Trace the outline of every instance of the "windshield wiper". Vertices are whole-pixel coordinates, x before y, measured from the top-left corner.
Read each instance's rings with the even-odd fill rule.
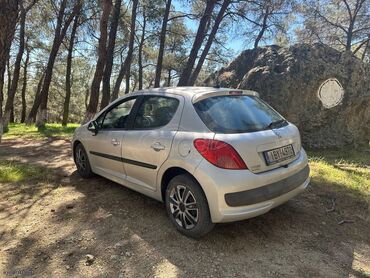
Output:
[[[280,125],[281,124],[286,122],[286,120],[282,119],[274,122],[269,123],[265,128],[266,129],[273,129],[275,127]]]

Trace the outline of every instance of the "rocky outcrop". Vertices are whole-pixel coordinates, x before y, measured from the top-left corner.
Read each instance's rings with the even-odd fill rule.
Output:
[[[204,81],[205,85],[255,90],[260,93],[261,98],[265,100],[290,121],[297,125],[301,132],[303,144],[309,148],[319,148],[338,147],[350,145],[368,144],[370,137],[370,66],[348,53],[342,53],[330,47],[318,44],[313,45],[299,44],[286,49],[275,45],[251,50],[245,50],[233,61],[227,66],[214,73]]]

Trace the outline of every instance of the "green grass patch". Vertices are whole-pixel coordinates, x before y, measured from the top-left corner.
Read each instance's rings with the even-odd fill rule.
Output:
[[[57,138],[62,138],[67,139],[71,138],[75,129],[81,125],[79,124],[69,124],[65,127],[60,124],[50,123],[46,124],[44,128],[39,128],[34,125],[28,126],[24,124],[10,124],[8,132],[4,134],[4,138],[9,139],[25,138],[30,139],[34,139]]]
[[[314,151],[308,151],[309,156],[311,171],[312,182],[314,183],[333,187],[338,190],[345,190],[355,195],[362,195],[370,205],[370,149],[368,148],[353,150],[355,149],[330,150]]]
[[[22,181],[37,180],[46,181],[49,177],[49,171],[43,167],[38,166],[30,164],[23,163],[16,161],[0,161],[0,183],[20,182]]]

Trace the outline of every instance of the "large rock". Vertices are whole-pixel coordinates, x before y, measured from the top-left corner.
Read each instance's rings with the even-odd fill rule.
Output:
[[[309,148],[319,148],[338,147],[350,145],[368,144],[370,137],[370,69],[369,65],[347,53],[342,53],[327,46],[317,44],[313,45],[298,44],[286,49],[275,45],[251,50],[245,50],[233,61],[227,66],[214,73],[205,80],[204,85],[256,90],[260,94],[261,98],[265,100],[290,121],[297,125],[301,132],[303,144]]]

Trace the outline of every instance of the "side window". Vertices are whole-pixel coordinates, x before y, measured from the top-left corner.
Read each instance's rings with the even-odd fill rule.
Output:
[[[156,128],[161,127],[166,125],[170,122],[174,115],[176,111],[179,104],[178,100],[174,98],[166,97],[151,96],[145,98],[138,110],[134,123],[134,129],[145,129]]]
[[[121,103],[110,110],[106,113],[103,120],[102,119],[101,128],[104,129],[125,128],[127,123],[128,117],[135,102],[135,99],[131,99]]]

